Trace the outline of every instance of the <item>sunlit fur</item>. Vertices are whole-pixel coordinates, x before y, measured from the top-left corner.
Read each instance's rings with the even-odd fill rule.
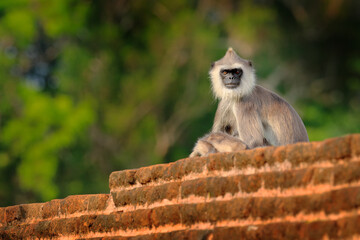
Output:
[[[250,66],[247,60],[241,59],[237,56],[235,52],[230,48],[227,53],[222,60],[215,62],[213,67],[209,72],[212,84],[212,89],[214,94],[216,98],[221,99],[229,99],[238,100],[244,96],[250,95],[253,90],[255,86],[256,80],[254,67]],[[243,70],[243,74],[241,78],[241,83],[237,88],[231,89],[225,87],[223,83],[219,72],[223,69],[233,69],[235,68],[240,68]],[[233,59],[235,57],[229,56],[229,51],[240,59]],[[227,64],[222,64],[225,60]]]
[[[309,140],[304,124],[294,108],[278,95],[260,86],[255,84],[255,72],[250,62],[238,56],[232,48],[229,48],[224,57],[214,63],[209,73],[212,83],[212,88],[215,96],[220,99],[211,132],[198,140],[190,156],[205,156],[212,153],[219,152],[238,151],[271,145],[274,146],[290,144],[298,142],[308,142]],[[231,89],[225,87],[220,74],[222,70],[240,68],[243,72],[238,86]]]

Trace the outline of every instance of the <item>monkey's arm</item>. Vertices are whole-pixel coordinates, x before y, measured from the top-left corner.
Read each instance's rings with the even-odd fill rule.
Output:
[[[212,127],[212,131],[210,132],[218,132],[222,131],[222,130],[224,126],[223,127],[222,115],[221,117],[223,110],[222,111],[222,107],[223,109],[222,104],[223,106],[222,101],[220,101],[215,115],[214,122]]]
[[[234,113],[236,116],[236,126],[238,130],[239,135],[239,139],[245,142],[250,149],[258,147],[270,145],[264,135],[265,130],[259,114],[257,110],[254,106],[250,105],[245,105],[248,103],[243,103],[242,106],[239,106],[234,109]]]

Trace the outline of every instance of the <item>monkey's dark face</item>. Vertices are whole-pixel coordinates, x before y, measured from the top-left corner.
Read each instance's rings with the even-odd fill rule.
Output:
[[[235,51],[231,48],[229,48],[224,57],[217,61],[213,63],[209,72],[211,79],[212,85],[212,89],[216,97],[220,99],[238,99],[242,97],[250,94],[255,86],[256,77],[255,76],[255,71],[253,67],[251,62],[238,56]]]
[[[220,71],[220,75],[223,83],[225,87],[231,89],[235,88],[239,86],[241,82],[241,78],[243,74],[243,70],[240,68],[235,68],[231,69],[223,69]]]

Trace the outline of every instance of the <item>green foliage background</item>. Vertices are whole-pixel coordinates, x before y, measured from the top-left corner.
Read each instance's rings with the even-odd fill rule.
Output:
[[[360,131],[360,1],[289,1],[285,0],[259,1],[185,1],[181,0],[167,1],[142,0],[138,1],[54,0],[0,0],[0,206],[48,200],[74,194],[108,192],[108,176],[112,171],[172,161],[188,156],[195,141],[210,129],[216,106],[211,94],[207,72],[211,62],[223,56],[230,45],[244,58],[252,59],[257,70],[258,82],[285,97],[297,110],[302,117],[312,141]]]

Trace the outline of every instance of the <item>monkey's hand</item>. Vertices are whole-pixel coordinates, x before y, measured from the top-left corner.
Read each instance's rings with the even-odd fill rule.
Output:
[[[192,153],[191,153],[189,157],[204,156],[206,156],[211,153],[216,153],[217,151],[212,144],[205,140],[205,138],[200,138],[202,139],[199,139],[194,148]]]
[[[190,157],[199,156],[206,156],[211,153],[222,152],[234,152],[243,150],[248,149],[248,146],[238,138],[231,136],[225,133],[219,132],[215,132],[217,133],[211,133],[205,136],[199,140],[198,141],[194,148],[193,152],[191,153]]]

